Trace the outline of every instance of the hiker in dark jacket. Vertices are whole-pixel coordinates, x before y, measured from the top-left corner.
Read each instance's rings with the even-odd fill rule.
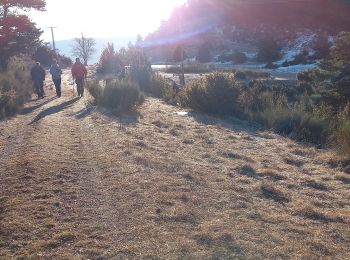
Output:
[[[44,98],[44,88],[43,90],[45,77],[46,74],[44,69],[40,64],[39,62],[36,62],[36,64],[31,70],[31,77],[34,83],[35,91],[36,89],[36,94],[38,95],[38,99],[40,98]]]
[[[57,60],[53,60],[53,63],[50,69],[50,72],[52,76],[52,79],[54,83],[56,90],[57,97],[61,97],[61,79],[62,71],[58,64]]]

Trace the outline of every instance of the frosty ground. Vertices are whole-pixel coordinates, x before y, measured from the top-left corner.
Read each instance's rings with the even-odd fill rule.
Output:
[[[0,259],[26,258],[41,259],[203,259],[256,259],[265,258],[350,259],[350,176],[342,166],[337,155],[331,150],[318,150],[266,131],[260,131],[258,126],[230,118],[220,119],[196,113],[182,114],[180,109],[148,96],[145,103],[134,113],[118,118],[94,106],[88,94],[82,99],[72,97],[67,72],[64,77],[63,98],[55,99],[52,90],[48,90],[49,98],[29,102],[19,116],[0,122]]]

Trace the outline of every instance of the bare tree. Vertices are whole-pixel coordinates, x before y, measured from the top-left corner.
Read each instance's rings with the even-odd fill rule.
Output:
[[[86,37],[82,34],[81,38],[75,38],[73,47],[72,52],[73,55],[82,59],[85,65],[87,65],[88,61],[91,57],[96,51],[95,47],[96,43],[94,39],[92,38],[88,38]]]

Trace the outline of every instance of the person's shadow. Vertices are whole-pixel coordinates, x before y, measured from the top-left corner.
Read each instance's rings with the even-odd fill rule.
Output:
[[[28,124],[31,125],[41,120],[46,117],[60,112],[70,107],[81,98],[78,97],[63,103],[62,104],[51,107],[40,112],[40,113]]]
[[[20,115],[26,115],[31,113],[37,109],[49,103],[57,98],[58,97],[53,97],[49,99],[44,102],[37,105],[31,106],[32,107],[27,107],[21,110]]]

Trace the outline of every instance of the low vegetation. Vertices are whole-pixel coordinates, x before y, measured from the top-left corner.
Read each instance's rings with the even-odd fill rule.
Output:
[[[328,58],[323,60],[319,68],[298,74],[298,81],[291,84],[281,84],[269,79],[269,75],[265,73],[235,71],[223,72],[211,72],[200,78],[192,81],[185,87],[180,90],[174,82],[152,72],[149,62],[141,49],[133,47],[127,50],[114,51],[113,46],[109,45],[102,54],[98,71],[102,74],[112,74],[120,80],[107,81],[105,89],[95,84],[90,88],[91,93],[101,105],[117,110],[131,109],[135,105],[139,104],[139,92],[134,85],[138,85],[143,92],[150,94],[172,104],[180,103],[182,106],[191,108],[196,111],[223,116],[229,115],[242,119],[257,122],[266,128],[299,141],[312,143],[320,147],[334,144],[346,155],[350,156],[349,149],[349,121],[350,93],[348,89],[349,78],[348,49],[350,37],[348,33],[342,33],[337,38]],[[276,42],[270,41],[261,41],[258,58],[267,62],[272,62],[278,58],[280,49]],[[210,68],[203,65],[189,65],[184,67],[186,73],[210,72]],[[125,105],[120,104],[119,95],[128,95],[132,96]],[[166,69],[166,72],[180,73],[180,67],[171,67]],[[128,70],[123,72],[124,65],[128,65]],[[236,56],[243,56],[236,52]],[[268,52],[274,49],[274,53]]]
[[[114,113],[119,114],[124,112],[128,112],[132,110],[139,105],[144,101],[144,97],[137,83],[125,80],[112,80],[106,82],[105,87],[98,81],[94,81],[89,83],[88,89],[90,93],[94,98],[97,104],[103,107],[111,109]]]
[[[236,50],[235,52],[231,53],[223,54],[218,57],[218,61],[223,63],[226,62],[232,62],[237,64],[241,64],[247,62],[248,60],[248,58],[245,53],[241,52]]]
[[[177,104],[177,95],[179,91],[179,89],[176,83],[158,74],[153,73],[151,77],[151,94],[152,94],[156,97],[160,98],[166,102],[170,104]]]
[[[249,86],[236,80],[231,73],[220,73],[216,72],[208,75],[198,80],[191,82],[186,88],[182,89],[179,95],[180,102],[183,106],[191,108],[196,111],[223,116],[228,115],[237,117],[241,119],[253,121],[257,122],[269,129],[274,129],[274,131],[302,142],[309,142],[321,146],[327,145],[334,141],[337,143],[340,148],[348,154],[349,132],[349,121],[345,115],[340,121],[340,113],[346,114],[342,109],[338,112],[328,105],[323,103],[315,103],[310,96],[305,93],[301,94],[298,90],[296,85],[292,91],[287,87],[273,85],[266,81],[259,81],[251,82]]]
[[[18,111],[23,105],[31,96],[33,89],[32,81],[30,79],[30,61],[23,58],[16,58],[11,60],[8,66],[8,70],[0,74],[0,118],[7,116],[12,115]]]
[[[348,59],[349,55],[350,33],[342,33],[335,40],[335,45],[332,49],[329,59],[323,61],[319,68],[298,74],[298,82],[291,85],[278,85],[275,81],[255,80],[248,83],[238,82],[231,73],[212,73],[200,79],[193,81],[180,92],[179,99],[181,104],[196,111],[219,115],[228,115],[257,122],[269,129],[273,129],[278,133],[288,136],[299,141],[312,143],[322,147],[332,144],[336,145],[343,154],[350,157],[350,93],[348,89],[350,73]]]
[[[150,64],[142,49],[135,47],[131,47],[128,49],[122,49],[115,52],[113,44],[109,44],[102,52],[97,69],[97,78],[103,80],[105,87],[97,81],[91,83],[89,89],[91,94],[99,105],[120,111],[120,112],[129,110],[141,103],[143,99],[143,93],[163,99],[165,102],[176,105],[177,101],[178,88],[175,82],[162,76],[157,73],[153,72]]]
[[[242,91],[241,83],[235,80],[232,74],[215,72],[197,80],[193,81],[184,89],[180,92],[179,98],[182,105],[189,107],[197,111],[222,115],[234,114],[238,115],[242,112],[238,102],[240,94]]]

